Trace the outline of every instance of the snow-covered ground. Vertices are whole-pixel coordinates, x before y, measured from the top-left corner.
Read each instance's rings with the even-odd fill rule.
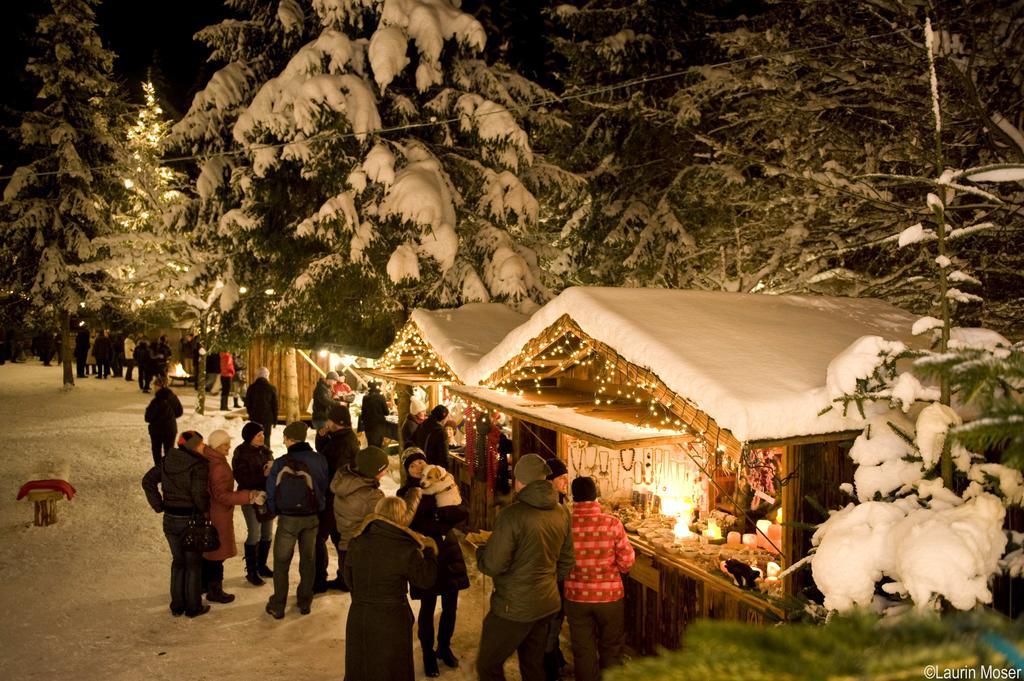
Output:
[[[175,679],[305,679],[339,679],[343,675],[344,632],[350,596],[335,591],[316,596],[310,616],[300,616],[293,602],[298,579],[297,559],[292,563],[290,603],[284,620],[275,621],[263,611],[272,586],[254,587],[244,581],[241,555],[225,562],[225,588],[238,596],[233,604],[213,605],[210,614],[193,620],[169,615],[168,585],[170,555],[161,528],[161,518],[146,503],[139,481],[152,463],[143,413],[149,397],[122,379],[80,379],[75,389],[65,392],[60,389],[60,368],[33,363],[0,366],[0,409],[4,425],[0,438],[0,546],[0,658],[5,679]],[[33,527],[31,503],[14,500],[19,487],[57,459],[70,461],[70,481],[79,493],[72,502],[59,501],[59,523],[46,528]],[[483,614],[484,586],[470,559],[472,587],[461,594],[455,649],[463,664],[457,671],[442,667],[441,679],[474,678],[473,666]],[[179,429],[195,428],[204,434],[223,426],[237,438],[244,421],[193,415],[194,393],[188,389],[176,389],[186,409]],[[236,540],[244,538],[244,522],[239,511],[235,514]],[[518,678],[515,662],[508,663],[509,678]],[[416,643],[417,678],[424,678]],[[273,433],[277,451],[281,450],[280,427]],[[392,494],[397,485],[389,480],[387,490]]]

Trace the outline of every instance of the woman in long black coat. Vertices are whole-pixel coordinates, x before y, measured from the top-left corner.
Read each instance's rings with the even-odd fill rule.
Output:
[[[413,614],[407,599],[407,585],[425,589],[436,581],[436,547],[431,539],[418,535],[403,524],[407,511],[405,502],[397,497],[387,497],[378,501],[374,514],[368,515],[350,542],[344,568],[344,578],[352,594],[346,628],[345,677],[346,681],[415,681],[412,637]]]
[[[423,494],[410,524],[411,529],[434,540],[438,547],[438,573],[436,582],[427,588],[411,588],[411,597],[421,601],[417,630],[423,653],[425,673],[432,677],[439,676],[438,659],[454,669],[460,663],[450,647],[456,624],[459,591],[469,587],[468,573],[459,541],[452,532],[453,527],[466,519],[469,514],[461,507],[437,507],[435,497]],[[425,454],[419,448],[406,448],[403,462],[407,475],[405,483],[396,494],[410,502],[409,492],[418,488],[423,470],[427,464]],[[441,600],[441,612],[435,647],[434,614],[439,596]]]

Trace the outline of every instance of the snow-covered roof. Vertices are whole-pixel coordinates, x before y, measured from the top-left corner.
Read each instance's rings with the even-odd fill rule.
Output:
[[[451,369],[460,380],[464,380],[466,376],[482,357],[491,350],[512,330],[526,322],[529,317],[499,303],[470,303],[458,308],[437,310],[415,309],[409,319],[416,324],[422,338]]]
[[[513,393],[508,393],[477,386],[460,385],[450,387],[451,392],[493,406],[504,411],[523,416],[534,422],[555,424],[586,439],[591,443],[620,448],[647,446],[652,440],[669,441],[680,437],[679,431],[654,428],[619,422],[578,412],[571,408],[539,403]]]
[[[462,377],[468,385],[481,383],[514,357],[531,340],[566,314],[589,336],[611,347],[629,362],[653,371],[670,389],[696,405],[742,442],[836,432],[857,428],[857,423],[834,410],[820,417],[816,414],[831,403],[825,388],[828,363],[858,338],[871,334],[910,342],[914,316],[880,300],[811,296],[783,296],[683,290],[573,287],[564,291],[509,334]]]

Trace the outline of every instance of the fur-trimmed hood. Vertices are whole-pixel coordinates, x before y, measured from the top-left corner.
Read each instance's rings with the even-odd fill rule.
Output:
[[[434,540],[418,533],[405,526],[395,522],[379,514],[374,513],[367,516],[360,525],[353,536],[353,539],[364,533],[375,521],[383,524],[389,528],[388,531],[397,532],[404,534],[417,543],[418,546],[421,551],[431,547],[436,555],[438,549]]]

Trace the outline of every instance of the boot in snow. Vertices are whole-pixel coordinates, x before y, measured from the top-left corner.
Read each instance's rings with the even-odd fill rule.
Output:
[[[266,578],[273,578],[273,571],[267,565],[267,560],[270,553],[271,544],[271,540],[261,540],[257,546],[257,569],[259,576]]]
[[[245,543],[244,548],[244,559],[246,575],[246,580],[251,584],[255,586],[261,586],[265,584],[264,580],[259,576],[258,569],[257,550],[258,548],[256,544],[250,545]]]
[[[441,660],[444,664],[450,668],[459,668],[459,660],[453,653],[450,647],[446,646],[444,647],[439,647],[436,652],[436,657]]]
[[[235,598],[234,594],[225,593],[222,588],[222,582],[210,582],[207,594],[207,598],[208,602],[217,603],[231,603]]]
[[[429,677],[438,677],[440,673],[435,655],[432,649],[428,647],[423,649],[423,658],[425,674]]]

